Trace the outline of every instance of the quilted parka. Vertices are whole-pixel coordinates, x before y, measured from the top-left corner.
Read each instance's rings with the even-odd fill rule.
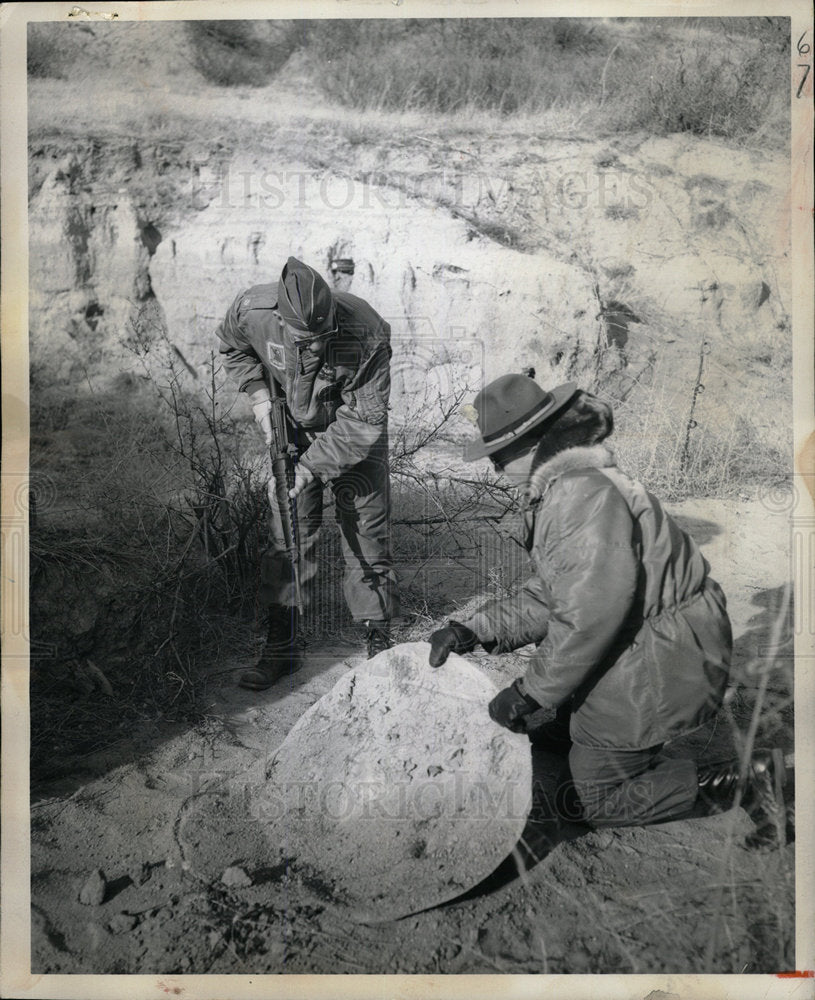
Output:
[[[523,680],[524,689],[541,705],[555,708],[570,703],[572,741],[593,748],[642,749],[667,742],[707,722],[719,709],[727,685],[732,639],[725,598],[696,544],[666,512],[658,500],[617,468],[612,450],[604,444],[566,449],[536,469],[529,480],[526,543],[536,572],[513,598],[489,602],[464,622],[492,652],[508,651],[533,642],[538,646]]]

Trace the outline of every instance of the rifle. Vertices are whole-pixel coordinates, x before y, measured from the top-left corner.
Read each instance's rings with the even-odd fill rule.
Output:
[[[297,536],[296,500],[289,496],[289,490],[293,488],[295,479],[294,460],[296,453],[296,446],[290,441],[284,398],[280,393],[275,380],[272,376],[270,380],[272,442],[270,446],[270,457],[275,489],[275,496],[282,524],[284,541],[293,570],[297,609],[303,615],[303,604],[300,580],[299,551]]]

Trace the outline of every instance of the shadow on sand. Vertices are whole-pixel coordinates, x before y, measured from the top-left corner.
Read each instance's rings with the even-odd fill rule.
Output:
[[[760,667],[773,670],[756,732],[756,746],[780,747],[789,759],[794,749],[792,666],[793,607],[785,586],[758,591],[750,601],[756,610],[734,642],[730,717],[727,722],[723,716],[666,746],[666,757],[690,757],[698,761],[730,759],[739,753],[734,726],[743,733],[749,726],[761,674]],[[554,806],[555,790],[565,763],[564,758],[540,750],[532,750],[533,788],[532,807],[523,832],[512,851],[491,874],[465,892],[435,908],[445,908],[496,892],[532,870],[549,856],[560,844],[576,840],[593,831],[586,825],[565,821],[558,816]],[[683,517],[683,527],[703,543],[719,534],[716,524]],[[794,839],[794,774],[788,774],[788,839]]]
[[[543,751],[532,749],[532,805],[525,827],[512,851],[492,873],[475,886],[443,905],[447,906],[495,892],[516,879],[523,876],[543,861],[562,843],[573,841],[592,832],[590,826],[561,819],[555,808],[555,792],[565,767],[565,758]]]

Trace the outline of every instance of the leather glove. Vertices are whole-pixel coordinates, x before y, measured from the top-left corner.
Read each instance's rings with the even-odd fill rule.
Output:
[[[488,708],[490,716],[495,722],[513,732],[520,733],[525,732],[526,726],[524,717],[538,710],[541,706],[532,698],[522,691],[520,679],[516,679],[512,685],[500,691],[489,704]]]
[[[439,667],[445,662],[451,652],[460,654],[472,651],[477,646],[479,641],[476,635],[467,627],[457,622],[451,620],[447,626],[434,632],[430,637],[431,650],[429,656],[430,667]]]

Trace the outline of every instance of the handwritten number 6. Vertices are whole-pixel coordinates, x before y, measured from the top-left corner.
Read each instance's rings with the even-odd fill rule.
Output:
[[[802,45],[802,41],[807,33],[806,30],[800,37],[797,44],[797,51],[800,56],[804,56],[808,54],[811,50],[810,44],[806,43]]]

